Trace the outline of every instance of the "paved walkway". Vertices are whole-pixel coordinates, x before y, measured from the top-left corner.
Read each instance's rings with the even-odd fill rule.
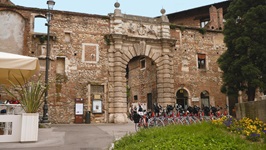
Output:
[[[135,132],[134,123],[130,122],[125,124],[71,124],[61,125],[55,124],[50,128],[39,128],[39,134],[38,141],[33,143],[0,143],[0,150],[105,150],[109,149],[111,145],[115,140],[119,139],[125,135]]]

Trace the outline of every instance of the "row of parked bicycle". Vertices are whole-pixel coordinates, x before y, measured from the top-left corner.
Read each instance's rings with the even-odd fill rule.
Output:
[[[165,126],[171,124],[176,124],[187,125],[197,123],[199,123],[203,121],[209,121],[214,120],[223,116],[228,116],[227,109],[227,105],[226,107],[222,114],[222,108],[218,106],[216,107],[212,106],[208,107],[209,106],[203,106],[202,109],[200,107],[196,106],[191,107],[191,106],[187,107],[187,109],[185,109],[180,105],[171,106],[173,105],[167,105],[166,108],[162,108],[159,104],[154,104],[154,111],[152,112],[147,112],[144,110],[140,111],[136,110],[134,110],[131,116],[132,121],[134,121],[136,131],[137,131],[141,128],[145,128],[157,126]]]

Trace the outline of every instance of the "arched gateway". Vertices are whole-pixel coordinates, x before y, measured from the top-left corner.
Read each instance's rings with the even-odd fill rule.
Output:
[[[116,8],[113,14],[110,14],[110,35],[106,39],[110,46],[108,52],[109,72],[108,95],[109,99],[108,103],[109,113],[109,122],[120,123],[127,122],[127,95],[126,71],[127,65],[132,58],[138,56],[144,56],[148,57],[154,61],[156,65],[157,79],[157,102],[164,106],[164,104],[175,103],[175,95],[174,86],[172,53],[176,40],[170,38],[170,30],[168,18],[164,15],[165,11],[161,9],[162,16],[159,18],[151,18],[122,14],[119,8],[119,3],[115,3]]]

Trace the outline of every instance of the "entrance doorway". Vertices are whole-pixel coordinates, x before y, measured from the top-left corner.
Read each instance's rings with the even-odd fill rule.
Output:
[[[141,103],[146,110],[152,110],[152,105],[155,101],[156,103],[157,93],[157,75],[156,66],[154,61],[148,57],[144,56],[136,56],[131,59],[128,64],[126,70],[126,75],[128,91],[127,90],[128,100],[128,106],[132,105],[130,104],[136,105],[137,103]]]
[[[207,91],[203,91],[202,93],[201,91],[201,102],[202,108],[206,106],[209,107],[210,107],[209,93]]]
[[[188,105],[188,93],[185,89],[181,89],[177,91],[176,96],[176,102],[177,104],[182,106],[182,108],[187,109]]]

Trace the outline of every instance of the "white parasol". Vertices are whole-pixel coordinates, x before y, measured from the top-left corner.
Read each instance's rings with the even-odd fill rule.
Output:
[[[9,80],[10,81],[11,81],[16,84],[18,84],[17,83],[16,79],[18,79],[20,83],[23,83],[23,77],[26,79],[28,79],[33,75],[34,75],[36,71],[38,71],[40,67],[38,58],[14,54],[2,52],[0,52],[0,84],[10,84]]]

